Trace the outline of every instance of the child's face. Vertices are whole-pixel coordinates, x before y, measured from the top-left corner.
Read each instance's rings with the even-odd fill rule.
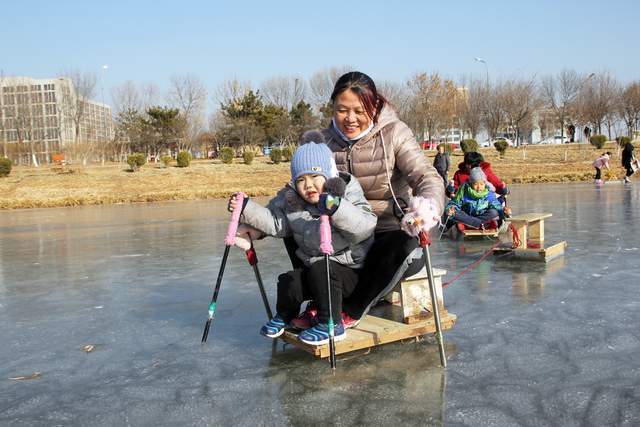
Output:
[[[471,187],[476,191],[481,191],[485,189],[485,182],[482,180],[471,183]]]
[[[324,191],[324,187],[326,180],[323,175],[315,174],[303,174],[295,182],[296,191],[305,201],[312,204],[318,204],[320,194]]]

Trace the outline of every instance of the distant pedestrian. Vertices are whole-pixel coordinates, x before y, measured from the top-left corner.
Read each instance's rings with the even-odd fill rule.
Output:
[[[609,161],[611,157],[612,153],[610,152],[605,152],[594,161],[593,165],[596,170],[595,179],[597,185],[602,183],[601,175],[601,171],[604,167],[609,171]]]
[[[444,181],[444,185],[446,186],[448,181],[448,171],[450,167],[450,161],[448,153],[446,153],[445,144],[440,144],[437,148],[438,153],[436,155],[434,159],[433,166],[437,170],[438,174],[442,177]]]
[[[590,141],[591,133],[591,129],[587,126],[585,126],[584,131],[584,135],[587,143],[588,142]]]
[[[633,152],[634,148],[631,142],[627,142],[624,147],[622,151],[621,161],[622,165],[626,170],[626,173],[624,179],[624,183],[630,183],[630,176],[632,176],[637,168],[637,162],[634,157]]]

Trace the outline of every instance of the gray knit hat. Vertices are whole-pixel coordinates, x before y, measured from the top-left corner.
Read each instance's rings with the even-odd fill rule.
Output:
[[[486,183],[486,176],[485,174],[480,167],[476,167],[470,170],[469,183],[472,184],[476,182],[483,181]]]
[[[302,175],[307,174],[316,174],[324,176],[327,179],[337,176],[337,170],[333,156],[331,151],[326,144],[319,144],[311,142],[299,147],[295,152],[291,161],[291,175],[294,182]]]

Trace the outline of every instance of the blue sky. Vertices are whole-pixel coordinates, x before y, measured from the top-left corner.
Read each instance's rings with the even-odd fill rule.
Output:
[[[474,56],[485,58],[491,79],[527,75],[543,75],[569,68],[586,73],[608,70],[623,82],[640,79],[640,61],[636,30],[640,16],[640,2],[632,0],[590,1],[407,1],[189,1],[70,1],[0,0],[0,69],[6,75],[24,75],[39,78],[53,77],[70,68],[91,71],[103,76],[105,92],[129,79],[139,83],[154,83],[165,90],[172,75],[192,73],[202,78],[211,93],[222,81],[234,78],[258,85],[263,79],[283,75],[300,75],[306,79],[316,71],[334,66],[350,65],[369,74],[376,80],[404,81],[418,71],[436,72],[454,78],[469,74],[484,78],[485,66],[473,60]],[[101,71],[102,64],[108,64],[108,71]]]

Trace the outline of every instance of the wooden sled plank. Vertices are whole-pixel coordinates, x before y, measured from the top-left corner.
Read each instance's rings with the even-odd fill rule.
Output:
[[[411,324],[406,324],[371,315],[367,315],[356,327],[347,330],[347,336],[344,340],[336,342],[336,354],[341,354],[415,337],[432,333],[436,330],[433,316]],[[329,345],[313,346],[301,342],[294,331],[286,330],[280,338],[289,343],[320,358],[325,358],[329,356]],[[443,331],[454,327],[457,316],[446,311],[441,311],[441,324]]]

